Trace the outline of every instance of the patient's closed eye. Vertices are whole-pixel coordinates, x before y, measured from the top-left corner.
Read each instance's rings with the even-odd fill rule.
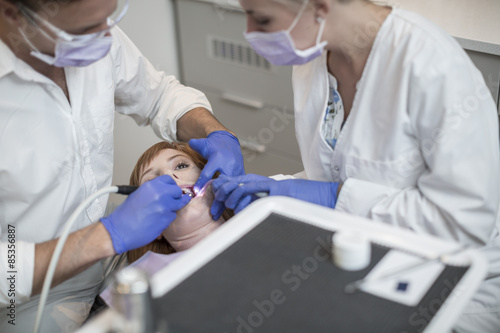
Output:
[[[256,19],[256,23],[259,25],[263,26],[267,25],[272,21],[268,18],[265,18],[261,19]]]

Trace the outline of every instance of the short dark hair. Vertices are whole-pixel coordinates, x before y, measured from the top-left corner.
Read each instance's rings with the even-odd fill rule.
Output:
[[[40,10],[43,6],[49,3],[62,4],[64,4],[72,2],[81,1],[79,0],[7,0],[15,4],[20,3],[25,6],[31,9],[36,11]]]

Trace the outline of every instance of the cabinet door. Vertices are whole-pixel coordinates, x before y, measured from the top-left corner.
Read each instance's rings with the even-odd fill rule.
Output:
[[[473,51],[467,50],[467,52],[471,58],[474,63],[482,73],[485,79],[487,85],[491,92],[493,97],[499,108],[499,115],[500,113],[500,56],[496,56],[484,53]]]
[[[292,67],[273,66],[262,57],[256,54],[244,38],[243,33],[246,29],[246,20],[244,12],[237,10],[230,10],[222,8],[210,3],[191,0],[177,0],[178,26],[182,73],[184,82],[189,85],[200,84],[209,87],[214,87],[228,94],[234,94],[251,99],[259,99],[262,103],[283,108],[293,108],[293,99],[291,79]]]
[[[238,102],[238,97],[228,97],[218,92],[196,86],[199,90],[203,90],[213,107],[215,116],[228,128],[235,132],[239,139],[242,148],[246,172],[260,174],[267,176],[277,174],[294,174],[303,170],[299,150],[294,131],[295,123],[292,110],[273,108],[257,108],[243,105]]]

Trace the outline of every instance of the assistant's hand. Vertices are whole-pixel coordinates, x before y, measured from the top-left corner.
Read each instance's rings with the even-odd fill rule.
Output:
[[[233,176],[244,175],[244,167],[241,149],[238,139],[228,131],[216,131],[211,133],[204,139],[193,139],[189,141],[190,147],[202,155],[208,162],[202,171],[198,180],[195,186],[199,188],[203,187],[213,176],[218,170],[222,175]]]
[[[206,139],[193,139],[189,141],[190,147],[202,155],[208,161],[201,173],[199,178],[195,185],[198,189],[204,186],[214,175],[218,170],[222,175],[231,176],[238,176],[244,174],[244,169],[243,158],[240,145],[238,139],[228,131],[214,131],[208,135]],[[216,210],[218,214],[212,214],[213,216],[221,214],[224,208],[219,206],[212,206],[212,211]]]
[[[287,196],[328,207],[335,208],[339,183],[314,181],[298,179],[277,181],[266,177],[250,174],[245,176],[231,177],[221,176],[212,183],[215,195],[215,201],[220,204],[223,203],[227,208],[234,209],[236,214],[237,213],[254,201],[257,197],[251,194],[262,192],[268,193],[271,196],[275,195]]]
[[[119,254],[145,245],[151,242],[163,232],[176,217],[176,212],[189,203],[191,197],[187,195],[183,195],[182,190],[169,175],[164,175],[147,182],[140,187],[125,200],[112,214],[100,220],[110,234],[115,251]]]

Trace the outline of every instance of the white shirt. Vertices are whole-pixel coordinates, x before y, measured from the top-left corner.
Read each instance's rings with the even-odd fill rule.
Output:
[[[499,236],[500,166],[497,117],[495,104],[481,74],[454,39],[420,16],[403,10],[394,9],[380,29],[359,82],[353,106],[333,150],[320,135],[320,131],[328,98],[328,74],[325,55],[307,64],[294,67],[293,82],[295,104],[296,132],[307,179],[344,183],[335,209],[396,226],[481,248],[490,260],[489,280],[485,282],[474,300],[485,309],[500,313],[500,240]]]
[[[211,108],[205,96],[199,91],[183,86],[173,77],[157,71],[119,28],[112,31],[114,41],[110,53],[103,59],[87,67],[65,69],[71,105],[62,91],[54,82],[43,76],[15,56],[4,43],[0,42],[0,303],[0,331],[31,331],[38,296],[28,301],[31,292],[34,263],[34,244],[57,238],[69,216],[84,199],[98,190],[111,184],[113,165],[113,133],[114,111],[133,117],[140,126],[151,125],[157,134],[167,140],[176,140],[176,122],[188,111],[197,107]],[[58,327],[55,331],[65,331],[80,324],[99,290],[103,275],[103,264],[97,263],[86,271],[53,289],[41,328]],[[97,221],[104,215],[108,197],[104,196],[91,204],[75,223],[73,230],[77,230]],[[7,271],[17,271],[15,293],[17,326],[7,325],[5,304],[9,303]],[[15,226],[16,266],[10,270],[7,260],[8,224]]]

